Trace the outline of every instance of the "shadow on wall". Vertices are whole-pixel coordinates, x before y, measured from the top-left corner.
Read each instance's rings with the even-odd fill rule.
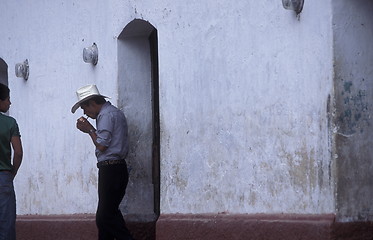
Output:
[[[158,71],[157,36],[157,31],[150,23],[143,20],[135,19],[126,26],[118,38],[118,107],[126,114],[129,130],[129,143],[130,147],[127,162],[130,172],[130,178],[125,197],[121,205],[121,209],[124,215],[130,216],[134,217],[136,221],[154,221],[158,218],[159,212],[159,142]]]

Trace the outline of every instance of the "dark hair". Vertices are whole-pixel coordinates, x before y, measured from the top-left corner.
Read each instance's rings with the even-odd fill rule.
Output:
[[[10,93],[10,88],[9,90],[8,86],[4,85],[5,84],[0,83],[0,99],[3,101],[7,99],[9,97]]]
[[[106,103],[106,101],[104,97],[100,96],[95,96],[91,98],[89,98],[89,99],[85,101],[80,104],[81,105],[89,106],[90,102],[90,101],[94,101],[96,104],[101,105]]]

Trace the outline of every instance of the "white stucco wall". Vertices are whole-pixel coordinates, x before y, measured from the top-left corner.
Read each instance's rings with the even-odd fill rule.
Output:
[[[10,0],[4,0],[0,10],[0,57],[9,65],[9,83],[12,93],[12,107],[10,114],[17,118],[21,129],[25,153],[24,163],[15,181],[19,214],[62,214],[94,212],[96,207],[96,171],[93,147],[89,138],[75,129],[75,120],[80,114],[71,115],[70,109],[75,100],[75,90],[83,84],[96,83],[101,92],[110,96],[113,103],[117,101],[117,36],[128,23],[136,18],[149,21],[158,31],[161,132],[161,213],[203,213],[220,212],[243,213],[328,213],[334,211],[333,165],[329,132],[327,107],[333,84],[331,12],[330,1],[315,0],[306,2],[299,19],[291,12],[283,9],[281,1],[187,1],[73,1],[35,1],[28,3]],[[97,42],[99,53],[98,65],[94,67],[82,62],[82,49]],[[30,76],[27,82],[14,76],[13,66],[27,58],[30,64]]]
[[[76,100],[75,92],[77,88],[86,84],[94,83],[98,85],[101,92],[112,97],[111,101],[116,102],[116,40],[112,28],[112,21],[105,21],[109,16],[105,13],[111,10],[107,5],[98,1],[94,5],[89,1],[74,2],[70,1],[36,1],[26,4],[20,1],[3,1],[1,5],[0,28],[2,33],[0,43],[0,57],[6,61],[9,67],[9,84],[11,91],[12,106],[9,114],[18,120],[24,146],[24,162],[15,181],[18,214],[54,214],[87,213],[95,212],[97,199],[96,187],[97,181],[94,150],[89,138],[75,129],[75,120],[80,116],[81,111],[74,115],[69,111]],[[93,41],[97,43],[99,50],[99,62],[96,68],[82,61],[82,51],[84,47],[92,46]],[[30,76],[27,82],[20,78],[16,78],[14,72],[14,65],[19,62],[23,62],[26,57],[29,61],[30,69]]]
[[[163,36],[160,30],[161,108],[162,151],[161,210],[165,213],[194,213],[217,212],[246,213],[278,213],[282,212],[301,213],[318,213],[333,212],[333,189],[328,125],[327,100],[332,88],[332,48],[329,4],[321,1],[306,2],[299,22],[293,13],[282,9],[281,2],[263,1],[251,3],[243,1],[233,4],[227,1],[217,1],[216,4],[192,4],[174,9],[168,6],[169,18],[175,18],[165,24],[173,24],[174,32]]]

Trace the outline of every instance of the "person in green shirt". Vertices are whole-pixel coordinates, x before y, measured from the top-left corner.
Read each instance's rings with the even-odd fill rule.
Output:
[[[11,104],[10,97],[10,89],[5,85],[0,83],[0,240],[15,240],[16,238],[15,224],[16,218],[16,202],[13,181],[17,173],[22,161],[23,155],[22,145],[20,135],[18,124],[14,118],[4,114],[9,110]],[[13,162],[12,159],[12,149],[13,151]]]

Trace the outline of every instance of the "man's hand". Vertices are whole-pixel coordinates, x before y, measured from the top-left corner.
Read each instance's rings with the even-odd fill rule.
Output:
[[[77,124],[76,125],[79,130],[85,133],[89,133],[90,136],[94,144],[98,150],[102,152],[106,151],[107,147],[105,146],[103,146],[97,143],[97,136],[95,132],[94,133],[95,129],[86,118],[82,117],[81,117],[77,120]],[[91,134],[90,130],[94,130],[93,131]]]
[[[94,128],[91,124],[86,118],[82,117],[78,118],[80,119],[77,119],[76,127],[81,131],[85,133],[89,133],[90,130],[94,130]]]

